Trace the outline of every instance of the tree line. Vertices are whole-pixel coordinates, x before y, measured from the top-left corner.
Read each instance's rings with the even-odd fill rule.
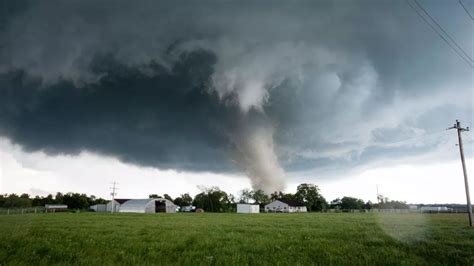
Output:
[[[237,197],[222,190],[218,187],[200,187],[201,192],[193,197],[188,193],[183,194],[173,199],[168,193],[161,196],[157,194],[150,194],[148,198],[165,198],[171,201],[178,206],[182,207],[191,206],[202,209],[207,212],[234,212],[236,208],[236,203],[246,203],[259,204],[261,209],[267,204],[275,200],[288,200],[300,202],[306,206],[308,211],[325,211],[328,209],[351,210],[359,210],[376,208],[383,209],[405,209],[409,207],[405,202],[397,201],[392,201],[383,197],[379,198],[379,203],[365,202],[361,199],[350,197],[344,197],[335,199],[328,203],[326,199],[321,195],[319,187],[314,184],[303,183],[297,186],[296,193],[285,193],[277,191],[269,195],[260,190],[243,189]],[[15,195],[17,194],[10,194],[0,195],[0,207],[9,208],[22,208],[43,206],[47,204],[65,204],[71,209],[89,209],[90,206],[97,204],[106,204],[108,200],[84,194],[70,192],[63,194],[58,192],[54,197],[51,194],[45,197],[38,196],[32,197],[27,194]]]
[[[38,207],[42,207],[47,204],[63,204],[67,205],[71,209],[89,209],[90,206],[97,204],[103,204],[107,203],[107,200],[100,198],[95,197],[94,195],[88,196],[86,194],[76,193],[71,192],[63,194],[59,192],[54,196],[50,194],[44,197],[40,196],[31,197],[29,194],[24,193],[20,195],[14,194],[0,194],[0,207],[7,208],[21,208]]]
[[[400,201],[394,201],[387,198],[381,198],[377,204],[370,201],[365,202],[361,199],[350,197],[337,198],[329,203],[321,194],[318,186],[314,184],[302,183],[297,188],[296,193],[285,193],[277,191],[268,195],[261,190],[243,189],[237,197],[233,195],[221,190],[217,187],[202,187],[201,192],[193,198],[187,193],[181,195],[173,200],[167,193],[162,197],[156,194],[151,194],[149,198],[165,198],[173,202],[180,207],[194,206],[208,212],[234,212],[236,208],[236,203],[250,203],[260,205],[261,210],[267,204],[275,200],[289,200],[301,202],[306,206],[308,211],[312,212],[325,211],[329,209],[348,210],[360,210],[376,208],[381,209],[407,209],[408,205],[404,202]]]

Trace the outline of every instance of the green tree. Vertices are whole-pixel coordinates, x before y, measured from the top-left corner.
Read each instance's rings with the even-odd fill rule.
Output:
[[[90,207],[89,203],[89,199],[86,194],[74,193],[70,192],[63,195],[62,203],[68,206],[69,209],[86,209]]]
[[[356,209],[362,209],[364,205],[364,201],[363,200],[351,197],[344,197],[341,199],[341,203],[340,208],[345,210]]]
[[[157,194],[150,194],[149,197],[151,199],[161,198],[162,197]]]
[[[368,210],[372,209],[373,205],[373,204],[370,200],[365,203],[363,208]]]
[[[41,205],[43,206],[47,204],[53,204],[55,203],[55,199],[54,199],[52,194],[48,194],[48,196],[44,198],[42,198],[42,203]]]
[[[3,207],[8,208],[22,208],[31,207],[32,205],[32,201],[27,194],[23,194],[20,196],[17,195],[13,193],[6,196],[4,202]]]
[[[253,191],[249,189],[244,189],[240,191],[239,203],[249,203],[250,200],[253,199]]]
[[[62,193],[58,192],[57,193],[55,197],[54,203],[57,204],[62,204],[64,203],[63,200],[64,197]]]
[[[325,199],[320,193],[320,191],[317,185],[303,183],[298,186],[297,189],[295,196],[297,200],[304,202],[309,211],[320,211],[327,208],[327,202]]]
[[[297,200],[295,194],[288,193],[284,193],[280,191],[275,191],[275,192],[270,194],[270,199],[271,201],[276,200]]]
[[[335,198],[337,199],[332,200],[329,205],[331,207],[329,208],[336,209],[340,209],[341,207],[341,199],[339,198]]]
[[[269,196],[264,193],[264,191],[259,189],[260,190],[257,190],[252,193],[252,197],[256,204],[259,204],[261,208],[262,207],[270,202],[270,200]]]
[[[6,197],[9,195],[5,194],[0,194],[0,207],[3,207],[4,206],[6,201]]]
[[[182,194],[174,200],[174,202],[176,205],[181,207],[188,206],[192,205],[193,201],[193,198],[187,193],[183,194]]]
[[[164,194],[163,197],[168,200],[172,202],[174,202],[173,198],[169,195],[168,194]]]
[[[44,206],[43,203],[43,198],[39,196],[35,196],[32,201],[32,206]]]
[[[384,200],[385,201],[378,204],[377,203],[377,208],[382,209],[407,209],[409,208],[408,204],[405,203],[407,202],[399,201],[388,200],[387,198]]]
[[[231,202],[228,197],[227,193],[221,190],[217,187],[213,187],[207,188],[203,187],[205,188],[201,188],[202,192],[196,195],[194,199],[193,203],[196,207],[201,208],[209,212],[220,212],[231,211],[233,207]]]

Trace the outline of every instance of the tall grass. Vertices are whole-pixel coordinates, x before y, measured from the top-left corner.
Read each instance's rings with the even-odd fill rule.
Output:
[[[467,215],[455,214],[396,214],[340,213],[274,214],[216,214],[210,213],[188,214],[120,214],[98,213],[57,213],[51,214],[0,215],[0,264],[154,264],[171,265],[182,264],[225,265],[248,264],[271,265],[342,264],[443,264],[474,265],[474,229],[467,227]]]

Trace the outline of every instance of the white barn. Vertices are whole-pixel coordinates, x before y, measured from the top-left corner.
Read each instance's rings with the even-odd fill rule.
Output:
[[[288,213],[301,212],[307,212],[307,209],[305,205],[301,202],[290,200],[274,200],[274,201],[266,205],[265,206],[264,210],[266,211],[264,212],[284,212]]]
[[[162,198],[157,198],[155,199],[132,199],[128,200],[122,204],[118,210],[118,212],[123,213],[156,213],[160,212],[171,213],[175,213],[177,206],[172,202],[166,199]]]
[[[251,204],[243,204],[239,203],[238,205],[237,203],[237,213],[259,213],[260,211],[260,207],[259,205]]]

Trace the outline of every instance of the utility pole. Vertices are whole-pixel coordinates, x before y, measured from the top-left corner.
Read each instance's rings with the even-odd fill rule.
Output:
[[[461,132],[465,131],[469,131],[469,127],[465,128],[461,128],[461,124],[457,119],[456,122],[453,127],[447,128],[450,129],[457,129],[458,139],[458,144],[460,152],[461,159],[463,171],[465,186],[466,195],[467,203],[467,208],[469,219],[469,223],[471,227],[473,227],[472,208],[470,200],[469,184],[468,181],[467,172],[465,162],[463,147],[462,138]]]
[[[380,203],[379,196],[378,183],[376,186],[377,199],[377,203]]]
[[[115,196],[117,195],[116,190],[118,190],[118,188],[116,188],[116,184],[118,184],[114,181],[112,184],[114,185],[109,189],[112,189],[111,196],[112,196],[111,207],[111,213],[114,213],[115,211]]]

